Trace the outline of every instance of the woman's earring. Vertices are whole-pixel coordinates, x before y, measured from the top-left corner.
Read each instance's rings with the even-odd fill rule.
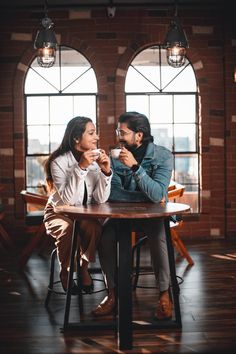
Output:
[[[75,143],[77,143],[78,145],[79,141],[79,140],[75,138],[74,139]]]

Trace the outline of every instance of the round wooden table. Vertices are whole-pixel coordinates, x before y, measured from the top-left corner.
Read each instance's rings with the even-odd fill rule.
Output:
[[[63,329],[66,330],[70,328],[69,323],[69,318],[71,295],[71,288],[73,277],[74,262],[77,242],[77,236],[79,228],[79,222],[77,223],[81,218],[95,218],[104,219],[108,218],[119,219],[123,222],[117,223],[117,242],[119,243],[118,266],[118,323],[116,327],[118,332],[118,343],[119,349],[132,349],[132,331],[133,327],[132,318],[132,293],[131,274],[132,270],[131,263],[131,242],[132,220],[137,219],[141,219],[156,218],[164,220],[167,244],[173,298],[175,314],[175,320],[171,322],[176,326],[181,327],[181,317],[179,301],[179,286],[177,281],[174,254],[170,233],[170,217],[178,214],[182,214],[190,210],[190,206],[185,204],[175,203],[161,203],[157,204],[153,203],[134,203],[111,202],[98,205],[94,204],[77,206],[58,206],[54,208],[54,212],[66,214],[74,220],[73,236],[72,241],[70,271],[68,281],[68,287],[65,310],[64,323]],[[151,327],[160,327],[160,324],[150,322]],[[95,329],[95,323],[91,324]],[[84,321],[81,325],[85,326]],[[122,252],[125,248],[126,252]],[[165,320],[165,328],[167,325]],[[99,322],[98,326],[102,325]]]

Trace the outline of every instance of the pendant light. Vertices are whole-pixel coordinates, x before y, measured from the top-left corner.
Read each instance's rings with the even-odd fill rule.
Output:
[[[46,0],[45,0],[44,7],[45,17],[43,18],[41,23],[43,28],[39,30],[37,32],[34,44],[34,48],[37,49],[37,61],[39,65],[40,66],[44,68],[48,68],[53,66],[55,62],[56,56],[57,42],[55,34],[53,30],[54,23],[52,21],[48,16],[48,5]]]
[[[165,47],[167,51],[167,61],[169,65],[175,68],[181,67],[185,64],[186,56],[186,48],[188,48],[189,47],[186,35],[182,27],[181,26],[177,13],[177,0],[175,2],[175,13],[174,17],[171,21],[166,37],[164,44]]]

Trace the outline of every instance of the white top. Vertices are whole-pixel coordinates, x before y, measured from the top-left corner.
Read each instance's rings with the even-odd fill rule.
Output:
[[[84,196],[84,182],[86,183],[87,191],[87,203],[97,203],[97,204],[106,202],[109,197],[112,176],[106,176],[101,170],[96,162],[92,163],[86,170],[80,168],[72,152],[70,151],[56,158],[51,164],[51,172],[54,184],[55,191],[49,196],[48,202],[54,206],[65,205],[63,204],[77,206],[82,205]]]

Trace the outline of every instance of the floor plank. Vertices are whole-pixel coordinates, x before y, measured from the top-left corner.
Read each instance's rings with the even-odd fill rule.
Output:
[[[215,240],[188,244],[188,249],[195,263],[194,267],[188,267],[186,261],[177,258],[177,274],[184,280],[180,287],[180,300],[183,328],[175,329],[135,330],[134,337],[134,349],[124,353],[236,353],[236,241]],[[44,306],[49,273],[49,254],[45,253],[44,257],[34,254],[29,261],[24,272],[20,272],[16,259],[12,256],[0,255],[0,353],[9,354],[21,353],[28,354],[101,353],[123,353],[117,349],[117,341],[113,330],[78,330],[64,333],[60,330],[63,322],[65,296],[53,294],[49,312]],[[134,321],[149,321],[154,314],[158,290],[138,288],[133,295]],[[84,296],[85,312],[82,320],[101,321],[92,317],[90,313],[104,295],[104,293],[99,293]],[[70,321],[78,321],[78,311],[77,298],[73,297],[72,301]],[[153,275],[142,275],[139,280],[141,285],[155,286]],[[142,267],[147,268],[150,264],[149,252],[144,248],[142,252]],[[100,289],[103,283],[95,282],[96,289]],[[93,277],[101,278],[101,274],[93,274]],[[107,316],[106,320],[111,322],[112,316]]]

